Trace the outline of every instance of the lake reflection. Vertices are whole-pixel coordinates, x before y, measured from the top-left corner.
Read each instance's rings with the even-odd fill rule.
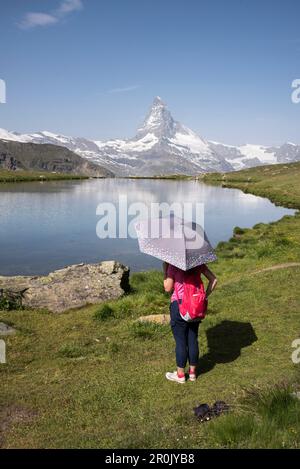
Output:
[[[204,202],[204,212],[205,228],[209,238],[214,246],[220,241],[229,239],[235,226],[250,227],[259,222],[269,222],[277,220],[286,214],[294,214],[293,210],[277,207],[268,200],[263,198],[244,193],[238,190],[210,186],[194,181],[110,179],[100,180],[33,182],[0,185],[0,275],[31,274],[44,274],[67,265],[83,262],[97,262],[103,260],[115,259],[128,265],[133,270],[145,270],[153,268],[160,268],[161,262],[139,252],[137,239],[99,239],[96,234],[96,226],[101,216],[95,214],[98,203],[105,202],[118,203],[119,195],[127,195],[128,203],[141,202],[148,204],[152,202]]]

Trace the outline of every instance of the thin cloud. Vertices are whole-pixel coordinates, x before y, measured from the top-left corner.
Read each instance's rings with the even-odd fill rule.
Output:
[[[73,12],[74,11],[78,11],[82,9],[83,7],[82,1],[80,0],[64,0],[61,4],[59,8],[57,10],[57,15],[65,15]]]
[[[121,93],[131,91],[136,89],[140,87],[140,85],[133,85],[131,86],[115,88],[108,90],[108,93],[112,94],[113,93]]]
[[[29,29],[38,26],[45,26],[54,24],[58,22],[58,18],[52,15],[44,13],[37,13],[31,12],[33,13],[27,13],[22,21],[19,26],[23,29]]]
[[[62,20],[68,15],[76,11],[83,9],[83,5],[81,0],[63,0],[57,9],[50,12],[51,13],[31,12],[27,13],[19,24],[20,29],[31,29],[35,27],[41,27],[56,24]]]

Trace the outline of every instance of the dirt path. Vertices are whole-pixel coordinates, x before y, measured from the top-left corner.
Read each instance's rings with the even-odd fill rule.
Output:
[[[224,283],[220,284],[219,288],[222,288],[237,282],[248,276],[256,275],[262,273],[270,271],[291,268],[296,267],[300,267],[300,262],[292,262],[288,263],[285,263],[277,264],[262,269],[256,270],[249,272],[245,272],[242,276],[236,277]]]
[[[253,275],[263,272],[271,271],[276,270],[288,268],[293,267],[298,267],[300,266],[300,262],[292,262],[290,263],[284,263],[278,264],[268,267],[255,271],[252,272]]]

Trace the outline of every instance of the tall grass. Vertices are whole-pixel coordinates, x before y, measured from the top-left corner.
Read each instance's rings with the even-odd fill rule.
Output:
[[[249,392],[247,397],[242,402],[240,406],[233,410],[230,414],[222,416],[217,420],[213,421],[209,429],[209,435],[212,441],[220,447],[231,448],[299,448],[300,444],[300,435],[299,431],[300,421],[300,400],[292,395],[290,386],[282,385],[271,389],[255,391]]]

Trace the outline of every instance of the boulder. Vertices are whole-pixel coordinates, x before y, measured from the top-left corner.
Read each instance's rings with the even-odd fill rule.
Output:
[[[13,334],[17,331],[12,327],[3,322],[0,322],[0,336],[5,336]]]
[[[170,315],[168,314],[153,314],[151,315],[143,316],[139,317],[138,321],[141,322],[148,322],[153,323],[165,325],[163,324],[169,324],[170,320]]]
[[[83,264],[72,265],[53,272],[46,276],[16,276],[12,277],[0,276],[0,304],[3,299],[17,298],[18,306],[22,305],[24,307],[40,309],[46,309],[52,312],[59,313],[67,310],[118,298],[124,294],[124,292],[129,291],[129,268],[115,261],[105,261],[97,264]]]

